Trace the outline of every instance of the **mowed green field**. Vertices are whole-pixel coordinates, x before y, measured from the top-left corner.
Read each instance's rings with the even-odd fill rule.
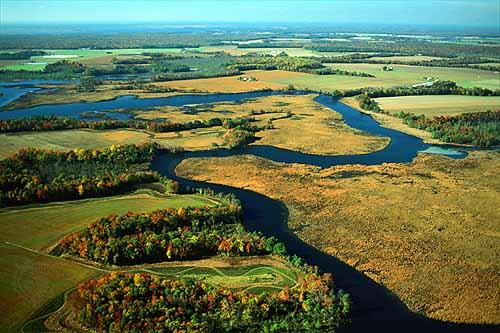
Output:
[[[0,313],[0,332],[19,332],[22,324],[31,317],[33,313],[56,296],[95,275],[97,271],[89,267],[82,266],[70,261],[31,252],[2,242],[0,246]]]
[[[114,214],[122,214],[130,211],[135,212],[145,212],[168,207],[203,206],[214,202],[200,195],[162,195],[146,190],[141,190],[136,193],[128,195],[45,204],[5,208],[0,210],[0,241],[7,241],[37,250],[41,250],[68,234],[81,229],[98,218]]]
[[[221,286],[235,290],[244,290],[257,293],[265,291],[281,291],[285,286],[292,287],[297,284],[297,274],[289,268],[268,266],[269,265],[248,265],[250,266],[228,267],[199,267],[181,266],[149,269],[149,271],[171,278],[194,279],[203,279],[207,283],[216,286]]]
[[[210,199],[196,195],[151,195],[145,189],[134,194],[127,195],[67,202],[15,207],[0,209],[0,313],[0,332],[14,331],[39,308],[54,297],[68,289],[74,287],[80,282],[100,272],[94,269],[72,261],[46,255],[42,250],[54,243],[59,239],[72,232],[77,231],[99,218],[113,214],[123,214],[129,211],[138,212],[145,212],[168,207],[176,208],[190,206],[203,206],[214,202]]]
[[[469,112],[483,112],[489,110],[500,110],[500,97],[461,96],[448,95],[444,96],[407,96],[397,97],[379,98],[375,99],[383,110],[392,113],[397,113],[401,111],[417,114],[422,114],[431,117],[445,115],[456,115]]]
[[[7,134],[0,134],[0,140],[2,143],[0,146],[0,157],[7,157],[24,147],[31,147],[43,149],[62,150],[69,150],[77,148],[88,149],[98,149],[108,147],[114,144],[136,144],[144,142],[148,140],[149,134],[145,132],[137,130],[107,130],[97,131],[85,129],[80,129],[76,130],[55,131],[45,132],[31,132]]]
[[[328,66],[337,69],[362,72],[371,74],[375,76],[374,78],[366,77],[358,77],[339,75],[318,75],[302,73],[299,75],[281,76],[275,79],[269,78],[267,82],[283,84],[290,84],[300,89],[307,88],[326,91],[354,89],[368,87],[383,87],[408,86],[424,82],[429,77],[442,80],[449,80],[457,82],[458,85],[465,87],[480,87],[494,90],[500,88],[500,74],[490,71],[472,69],[456,68],[431,67],[398,65],[394,65],[394,71],[382,71],[383,65],[377,64],[328,64]]]

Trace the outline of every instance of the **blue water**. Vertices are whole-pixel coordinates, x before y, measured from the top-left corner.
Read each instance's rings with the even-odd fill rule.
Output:
[[[67,84],[73,82],[68,80],[43,80],[28,80],[20,81],[4,82],[0,82],[0,91],[2,94],[0,97],[0,109],[5,106],[23,96],[29,93],[36,92],[46,92],[52,89],[44,89],[36,87],[36,85],[48,84],[53,85],[58,85]]]
[[[407,162],[414,158],[418,151],[429,149],[430,145],[424,144],[421,139],[390,129],[382,127],[372,118],[326,95],[320,95],[314,101],[338,112],[344,117],[344,121],[351,127],[373,134],[392,138],[391,142],[385,150],[370,154],[369,162],[363,155],[338,156],[334,157],[295,153],[291,154],[287,150],[271,147],[254,146],[250,148],[254,155],[265,157],[271,154],[280,162],[313,164],[322,167],[339,164],[355,163],[364,164],[378,164],[386,162]],[[117,112],[138,109],[150,109],[165,106],[174,106],[178,107],[195,104],[207,104],[221,102],[238,102],[243,100],[274,95],[298,95],[307,93],[298,91],[291,92],[275,91],[259,91],[255,92],[210,94],[191,94],[152,98],[139,98],[129,95],[106,101],[43,105],[0,112],[0,120],[14,119],[44,115],[49,115],[79,118],[83,112],[104,112],[109,119],[126,120],[133,117],[133,113]],[[28,92],[38,88],[29,87],[4,87],[0,87],[0,91],[4,92],[3,100],[9,102]],[[457,158],[464,157],[466,153],[450,148],[441,147],[431,151]],[[31,81],[17,82],[28,86]],[[52,83],[66,81],[50,81]],[[2,99],[0,99],[0,107],[2,104]],[[36,83],[42,83],[39,79]],[[42,81],[47,84],[49,81]]]
[[[79,118],[81,113],[90,111],[107,113],[108,118],[123,120],[131,118],[134,115],[125,113],[112,113],[112,111],[123,110],[144,109],[148,109],[165,106],[183,106],[193,104],[206,104],[220,102],[235,102],[247,99],[274,95],[293,94],[305,94],[301,92],[260,91],[259,91],[255,92],[230,94],[192,94],[153,98],[139,98],[129,95],[106,101],[43,105],[26,108],[21,108],[0,112],[0,120],[14,119],[44,115]]]

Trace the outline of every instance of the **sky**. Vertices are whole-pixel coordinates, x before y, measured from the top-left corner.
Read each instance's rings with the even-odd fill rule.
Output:
[[[210,22],[219,23],[223,22],[314,23],[329,23],[334,24],[353,23],[426,25],[450,25],[500,27],[500,0],[333,0],[123,0],[0,0],[0,24],[36,23],[94,23],[181,22]]]

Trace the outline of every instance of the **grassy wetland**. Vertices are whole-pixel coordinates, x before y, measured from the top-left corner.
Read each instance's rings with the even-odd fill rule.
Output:
[[[307,166],[278,164],[250,156],[215,159],[199,159],[187,160],[178,167],[177,172],[186,177],[250,189],[284,202],[290,211],[289,225],[302,239],[335,256],[391,289],[413,310],[437,319],[458,322],[498,323],[498,291],[496,287],[500,278],[496,260],[499,216],[493,204],[499,200],[498,179],[495,170],[498,166],[498,153],[479,152],[462,161],[454,161],[443,157],[422,155],[409,165],[391,164],[370,167],[358,165],[333,167],[323,170]],[[234,177],[224,177],[230,169]]]

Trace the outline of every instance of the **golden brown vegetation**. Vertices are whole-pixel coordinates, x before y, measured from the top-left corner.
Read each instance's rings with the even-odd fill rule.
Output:
[[[362,109],[359,105],[359,101],[354,97],[350,97],[348,98],[343,98],[342,102],[362,112],[371,116],[384,127],[394,129],[404,133],[418,137],[422,139],[427,143],[442,144],[447,144],[432,137],[432,133],[426,131],[411,127],[404,123],[402,119],[394,116],[389,115],[366,110]]]
[[[285,202],[290,214],[289,225],[302,239],[333,255],[386,286],[402,299],[412,310],[421,312],[433,318],[457,322],[478,323],[500,323],[500,267],[498,263],[500,216],[497,206],[500,201],[500,178],[497,171],[500,167],[500,154],[493,152],[475,152],[463,160],[453,160],[442,156],[421,155],[410,164],[386,164],[379,166],[340,166],[322,170],[310,166],[280,164],[249,156],[214,159],[185,160],[177,169],[179,175],[253,190]]]
[[[255,144],[262,145],[269,145],[309,153],[329,155],[348,154],[361,154],[383,149],[389,142],[388,138],[372,136],[353,129],[345,124],[341,115],[314,102],[315,95],[308,95],[304,96],[290,96],[282,98],[283,103],[290,103],[281,109],[286,112],[292,112],[293,116],[273,121],[273,129],[268,130],[257,133],[258,140]]]
[[[262,145],[270,145],[282,148],[316,154],[360,154],[382,149],[389,143],[389,138],[370,136],[344,125],[341,115],[314,102],[314,94],[298,96],[271,96],[234,103],[228,102],[209,105],[196,105],[185,107],[162,107],[152,110],[134,111],[135,117],[148,120],[163,119],[176,123],[183,123],[214,118],[226,118],[249,117],[256,119],[251,124],[263,129],[255,134],[258,140],[253,144]],[[153,140],[165,147],[182,147],[187,150],[202,150],[211,149],[215,145],[224,146],[223,137],[227,130],[219,126],[166,133],[155,133],[139,130],[102,130],[96,131],[88,129],[45,132],[2,134],[0,138],[4,144],[0,150],[0,157],[6,157],[25,145],[47,149],[67,150],[77,148],[101,148],[116,144],[139,143]],[[94,94],[92,98],[98,98]]]
[[[186,112],[186,108],[167,107],[159,108],[153,111],[142,111],[136,112],[136,117],[148,119],[164,118],[174,122],[185,122],[197,120],[206,120],[216,117],[223,118],[252,117],[256,119],[255,125],[264,127],[270,123],[271,118],[276,118],[272,122],[272,128],[259,131],[256,135],[258,139],[254,144],[261,145],[270,145],[282,148],[316,154],[353,154],[366,153],[384,148],[389,143],[389,138],[370,136],[346,126],[339,114],[321,106],[314,101],[315,94],[298,96],[272,96],[249,100],[241,103],[217,103],[210,106],[201,105],[197,107],[193,106],[192,112]],[[155,138],[169,138],[178,145],[190,149],[210,147],[214,143],[221,144],[221,135],[225,132],[221,127],[201,130],[156,135]],[[201,135],[201,141],[197,142],[197,135]],[[167,140],[163,140],[159,143],[168,144]],[[175,145],[171,141],[169,145]],[[291,113],[291,117],[286,116]]]

